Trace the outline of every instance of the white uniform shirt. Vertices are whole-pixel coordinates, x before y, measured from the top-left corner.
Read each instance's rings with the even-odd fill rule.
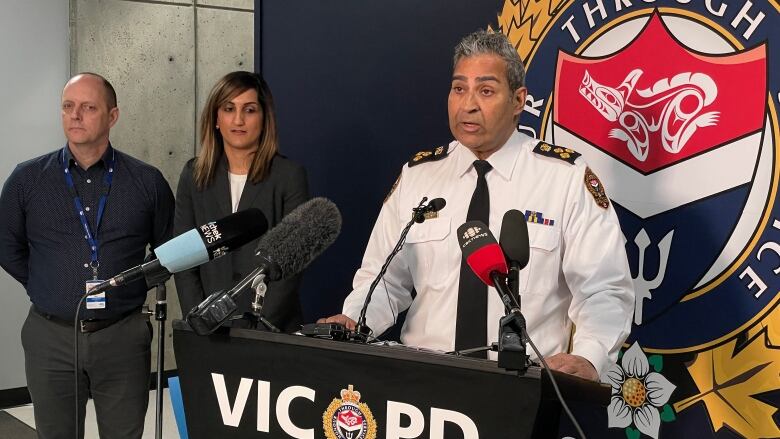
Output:
[[[634,293],[622,235],[613,207],[601,208],[586,187],[584,179],[586,165],[581,157],[574,163],[533,153],[538,140],[515,132],[505,145],[486,160],[494,167],[486,176],[490,195],[490,229],[498,239],[504,213],[511,209],[535,212],[540,223],[527,222],[530,248],[529,264],[520,272],[519,285],[523,312],[530,337],[545,357],[561,352],[568,352],[588,358],[601,376],[616,359],[619,348],[629,334],[634,304]],[[367,325],[378,335],[391,326],[399,312],[409,309],[400,339],[405,344],[451,352],[454,347],[461,254],[456,233],[458,227],[465,222],[469,203],[476,184],[477,175],[472,164],[476,157],[470,150],[455,141],[450,143],[448,156],[439,160],[404,167],[395,188],[383,206],[373,230],[360,268],[354,277],[353,290],[344,302],[343,313],[356,321],[368,289],[422,197],[446,199],[446,204],[437,217],[412,226],[403,249],[393,261],[374,292],[367,314]],[[488,343],[498,339],[498,321],[505,311],[498,295],[491,287],[488,293]],[[571,338],[572,322],[576,325],[576,334]],[[413,301],[410,293],[414,287],[417,294]]]

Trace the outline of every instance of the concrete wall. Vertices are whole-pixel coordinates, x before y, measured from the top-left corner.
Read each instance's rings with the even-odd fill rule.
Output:
[[[68,3],[57,0],[4,0],[0,17],[0,57],[3,61],[3,67],[0,71],[0,99],[3,105],[0,129],[2,133],[2,159],[0,163],[0,184],[4,183],[10,173],[18,163],[61,147],[64,143],[59,114],[61,88],[68,78]],[[20,341],[20,330],[29,308],[29,301],[23,287],[0,269],[0,362],[0,390],[27,386],[24,371],[24,359]]]
[[[112,140],[117,147],[160,168],[175,191],[181,166],[196,153],[195,131],[197,114],[210,88],[219,77],[232,70],[253,70],[253,0],[126,1],[118,0],[4,0],[0,23],[0,58],[5,61],[0,73],[0,100],[4,103],[0,125],[3,138],[0,183],[4,182],[17,163],[48,152],[64,144],[59,115],[60,90],[72,72],[93,71],[103,74],[115,85],[119,96],[120,121],[112,132]],[[21,286],[0,269],[0,382],[0,391],[26,386],[23,353],[19,338],[20,330],[30,302]],[[169,284],[169,319],[181,318],[172,280]],[[166,350],[166,369],[176,368],[169,337]]]
[[[111,133],[112,145],[159,168],[166,177],[175,193],[179,175],[185,162],[195,155],[197,118],[210,89],[219,77],[233,70],[253,70],[254,34],[253,28],[254,0],[190,0],[146,1],[124,0],[70,0],[70,69],[73,74],[83,71],[93,71],[104,75],[116,87],[121,117]],[[175,368],[170,332],[170,320],[182,317],[172,279],[168,284],[169,314],[165,361],[167,370]]]

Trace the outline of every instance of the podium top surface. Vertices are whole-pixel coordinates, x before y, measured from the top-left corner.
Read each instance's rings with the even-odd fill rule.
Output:
[[[212,341],[234,339],[272,343],[333,352],[342,352],[348,355],[356,355],[414,362],[463,370],[507,376],[513,376],[534,381],[541,380],[542,391],[544,399],[556,399],[548,376],[539,366],[530,366],[523,374],[498,367],[497,361],[460,356],[402,345],[390,346],[386,345],[364,344],[311,337],[237,328],[222,328],[213,335],[201,337]],[[560,372],[551,371],[567,400],[581,401],[606,406],[609,402],[611,392],[609,385],[593,382]],[[184,320],[174,320],[173,325],[174,332],[181,331],[195,335]]]

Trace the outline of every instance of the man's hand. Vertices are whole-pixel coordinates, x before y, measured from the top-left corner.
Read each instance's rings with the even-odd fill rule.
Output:
[[[595,367],[586,359],[580,356],[563,353],[559,353],[545,359],[550,369],[577,376],[592,381],[598,381],[599,377]]]
[[[354,330],[356,326],[356,322],[347,316],[343,314],[340,314],[329,317],[317,320],[317,323],[338,323],[343,325],[350,331]]]

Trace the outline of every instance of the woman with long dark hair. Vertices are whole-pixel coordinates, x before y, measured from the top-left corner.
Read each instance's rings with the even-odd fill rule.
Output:
[[[201,149],[197,157],[187,162],[181,174],[177,191],[174,233],[180,234],[206,222],[213,221],[238,211],[253,207],[261,210],[272,227],[297,206],[309,198],[306,173],[303,167],[281,155],[279,151],[275,111],[271,91],[260,74],[238,71],[228,74],[219,80],[212,89],[200,117],[200,136]],[[196,268],[176,274],[175,281],[182,309],[184,315],[208,296],[216,291],[229,289],[253,270],[259,263],[253,252],[257,242],[252,242],[229,254]],[[262,314],[274,325],[287,333],[299,329],[302,318],[297,288],[300,281],[297,277],[289,280],[269,283]],[[249,311],[254,294],[247,290],[237,298],[239,312]]]

